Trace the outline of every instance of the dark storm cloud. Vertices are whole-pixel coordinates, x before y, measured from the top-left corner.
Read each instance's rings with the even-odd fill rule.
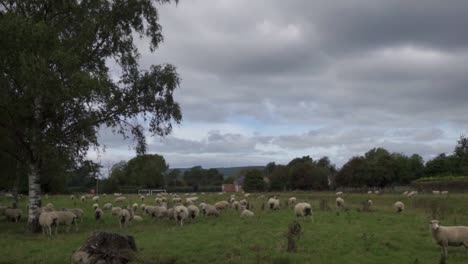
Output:
[[[154,139],[150,146],[151,151],[166,153],[180,164],[202,163],[207,164],[237,163],[260,164],[267,159],[286,160],[296,155],[326,154],[339,163],[379,145],[396,152],[419,153],[426,158],[441,152],[451,151],[457,137],[465,131],[468,120],[468,76],[466,72],[468,57],[468,37],[466,33],[468,1],[347,0],[343,1],[269,1],[226,0],[212,1],[196,0],[160,7],[160,13],[165,41],[154,55],[146,51],[147,40],[139,41],[142,67],[168,62],[177,66],[182,78],[181,88],[176,92],[176,100],[181,104],[185,123],[202,123],[209,127],[205,131],[216,131],[199,138],[173,135],[163,139]],[[216,129],[221,124],[240,122],[238,117],[247,117],[255,123],[238,123],[249,131],[243,133]],[[118,138],[110,137],[108,143],[118,145]],[[291,126],[291,131],[283,129],[277,131],[278,126]],[[301,127],[302,131],[292,130],[295,126]],[[259,132],[261,136],[252,135],[252,131]]]

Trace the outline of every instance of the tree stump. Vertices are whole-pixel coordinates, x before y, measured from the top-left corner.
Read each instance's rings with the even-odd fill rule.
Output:
[[[134,257],[137,249],[134,238],[132,236],[114,233],[102,232],[98,231],[93,233],[81,247],[70,256],[70,264],[125,264],[130,262]]]

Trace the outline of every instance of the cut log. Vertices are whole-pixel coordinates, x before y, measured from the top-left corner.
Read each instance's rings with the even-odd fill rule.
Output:
[[[102,232],[98,231],[93,233],[87,240],[83,246],[82,246],[71,255],[70,260],[70,264],[125,264],[130,262],[134,257],[136,253],[136,245],[133,236],[114,233]]]

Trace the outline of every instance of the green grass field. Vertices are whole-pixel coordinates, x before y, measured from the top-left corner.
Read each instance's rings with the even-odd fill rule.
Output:
[[[428,195],[420,195],[412,199],[397,195],[344,194],[347,210],[337,213],[334,205],[335,195],[331,193],[303,193],[281,193],[282,209],[278,211],[261,210],[261,205],[267,198],[259,199],[257,194],[252,194],[248,199],[254,206],[255,217],[250,219],[241,219],[238,212],[230,209],[217,218],[207,218],[201,217],[181,227],[168,220],[153,221],[144,215],[144,222],[132,223],[128,229],[119,230],[118,220],[106,212],[103,223],[99,224],[94,221],[91,200],[84,203],[70,200],[69,196],[52,196],[43,200],[43,204],[50,202],[57,208],[83,208],[86,214],[83,223],[79,224],[79,231],[67,233],[61,228],[58,235],[51,238],[46,237],[41,234],[29,234],[26,230],[26,218],[19,224],[7,222],[4,217],[0,217],[0,250],[1,254],[0,263],[67,263],[72,252],[79,247],[94,230],[100,230],[124,233],[134,236],[138,250],[137,260],[133,263],[320,263],[334,264],[353,263],[359,264],[430,263],[438,263],[440,252],[439,247],[432,241],[428,223],[435,213],[443,225],[468,225],[468,195],[451,194],[447,197]],[[290,196],[297,197],[298,202],[306,201],[312,204],[315,220],[301,219],[303,233],[299,240],[296,253],[286,253],[286,240],[285,235],[289,224],[296,219],[291,208],[285,208],[283,202]],[[446,263],[468,263],[468,255],[463,247],[455,248],[451,247]],[[230,195],[208,194],[198,196],[201,202],[213,203],[222,200],[227,200]],[[361,203],[370,197],[374,203],[374,212],[360,212]],[[401,214],[395,214],[392,205],[398,199],[406,204],[406,210]],[[114,195],[100,198],[99,205],[114,201]],[[321,210],[320,200],[326,200],[332,210]],[[136,195],[126,195],[129,204],[135,202],[140,203]],[[0,200],[0,205],[7,205],[11,203],[3,196]],[[146,197],[146,204],[154,204],[154,196]],[[26,214],[26,198],[21,199],[21,207]]]

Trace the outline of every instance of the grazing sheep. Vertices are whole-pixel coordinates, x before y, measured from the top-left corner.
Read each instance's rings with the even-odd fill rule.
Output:
[[[75,230],[78,231],[78,229],[76,221],[77,218],[75,214],[69,211],[55,211],[58,217],[58,224],[61,225],[65,225],[66,227],[66,232],[68,233],[70,229],[71,225],[73,225],[75,226]]]
[[[140,198],[141,201],[143,202],[145,198],[145,196],[143,195],[141,195]]]
[[[344,199],[341,198],[341,197],[337,197],[339,198],[336,198],[336,206],[337,208],[341,208],[344,207],[345,203]]]
[[[7,220],[10,221],[18,223],[20,221],[23,214],[22,210],[17,208],[16,209],[10,208],[6,208],[4,212],[5,215]]]
[[[173,220],[174,218],[174,208],[169,208],[168,210],[167,208],[166,215],[169,219],[169,220]]]
[[[296,197],[290,197],[288,200],[288,205],[291,206],[292,206],[296,204]]]
[[[178,197],[174,197],[172,200],[172,203],[175,205],[180,205],[182,203],[182,199]]]
[[[180,223],[180,226],[184,226],[183,225],[184,220],[188,218],[189,214],[187,207],[186,207],[182,205],[177,205],[179,206],[174,207],[174,218],[179,225]]]
[[[99,196],[94,196],[93,198],[92,196],[92,201],[97,202],[99,200]]]
[[[249,193],[245,193],[244,196],[245,197],[249,197],[251,195]]]
[[[119,215],[122,209],[121,207],[113,207],[111,211],[111,213],[114,217],[115,216]]]
[[[205,216],[219,216],[220,214],[218,210],[215,206],[208,204],[204,204],[203,208],[202,206],[202,211]]]
[[[273,197],[269,198],[268,203],[268,205],[269,209],[273,210],[277,210],[280,209],[280,203],[279,199],[275,197]]]
[[[103,209],[106,210],[112,210],[113,206],[111,203],[106,203],[105,205],[104,203]]]
[[[312,209],[310,204],[308,203],[303,202],[295,205],[294,210],[296,217],[300,217],[311,216],[312,219]]]
[[[343,194],[343,192],[339,191],[341,192],[336,192],[336,196],[344,195]]]
[[[442,191],[441,192],[442,195],[447,195],[449,192],[446,190]]]
[[[95,211],[98,207],[99,209],[99,204],[95,203],[94,203],[92,207],[93,207],[93,208]]]
[[[82,209],[78,208],[74,208],[70,209],[66,209],[63,211],[69,211],[73,213],[77,218],[77,220],[80,220],[80,224],[83,220],[84,215],[84,211]]]
[[[247,209],[246,210],[243,206],[243,209],[240,215],[241,218],[249,217],[253,217],[254,215],[255,214],[251,211]]]
[[[368,199],[366,202],[367,202],[367,205],[369,208],[373,206],[373,204],[372,200]]]
[[[140,210],[141,208],[144,213],[146,205],[146,204],[141,204],[140,206]]]
[[[46,207],[49,209],[53,209],[52,210],[54,209],[54,205],[51,203],[47,203]]]
[[[236,201],[235,198],[231,197],[229,199],[230,204],[231,203],[232,203]]]
[[[42,232],[45,236],[46,234],[50,236],[52,235],[52,227],[55,227],[55,233],[57,234],[58,219],[58,215],[54,212],[41,212],[39,218],[39,223],[42,229]]]
[[[192,204],[198,201],[198,197],[188,197],[190,198],[186,198],[186,202]]]
[[[239,210],[240,208],[240,203],[238,201],[234,201],[231,205],[232,208],[236,210]]]
[[[374,194],[380,194],[380,191],[376,190],[375,189]]]
[[[249,206],[249,202],[245,199],[243,199],[239,201],[240,205],[245,207],[248,208]]]
[[[214,206],[215,206],[217,210],[223,210],[229,207],[229,203],[226,201],[221,201],[214,204]]]
[[[395,208],[397,213],[401,213],[405,208],[405,206],[403,202],[399,201],[398,201],[394,204],[394,208]]]
[[[151,216],[153,218],[160,219],[166,216],[167,212],[167,208],[162,206],[146,206],[145,210],[147,214]]]
[[[121,196],[123,194],[119,193],[114,193],[114,196]]]
[[[102,218],[104,214],[103,210],[100,208],[96,208],[95,211],[95,220],[98,221],[102,220]]]
[[[122,197],[119,197],[115,198],[115,202],[118,203],[124,203],[122,202],[126,201],[126,197],[120,196]]]
[[[409,192],[408,191],[404,191],[406,192],[403,192],[403,196],[407,196]]]
[[[188,215],[190,219],[194,219],[198,216],[200,211],[198,207],[194,205],[190,205],[187,207],[188,211]]]
[[[368,194],[372,194],[373,193],[370,189],[367,193]]]
[[[139,204],[135,203],[132,205],[132,209],[135,211],[139,210],[138,209],[138,205]]]
[[[123,225],[124,228],[126,228],[131,219],[131,215],[129,211],[130,210],[125,209],[121,209],[118,216],[119,218],[119,223],[121,230]]]
[[[80,198],[81,202],[85,202],[86,198],[86,196],[81,196]]]
[[[75,195],[70,195],[70,199],[73,200],[75,199]]]
[[[132,220],[134,221],[138,221],[139,222],[143,221],[143,218],[142,217],[138,215],[134,215]]]
[[[439,220],[430,220],[431,230],[432,236],[435,241],[441,248],[441,253],[444,258],[448,255],[448,246],[463,246],[468,249],[468,226],[441,226]]]
[[[418,194],[418,192],[416,191],[412,191],[408,193],[407,196],[408,197],[412,197]]]
[[[434,190],[433,189],[432,194],[437,195],[441,194],[440,193],[440,191]]]

